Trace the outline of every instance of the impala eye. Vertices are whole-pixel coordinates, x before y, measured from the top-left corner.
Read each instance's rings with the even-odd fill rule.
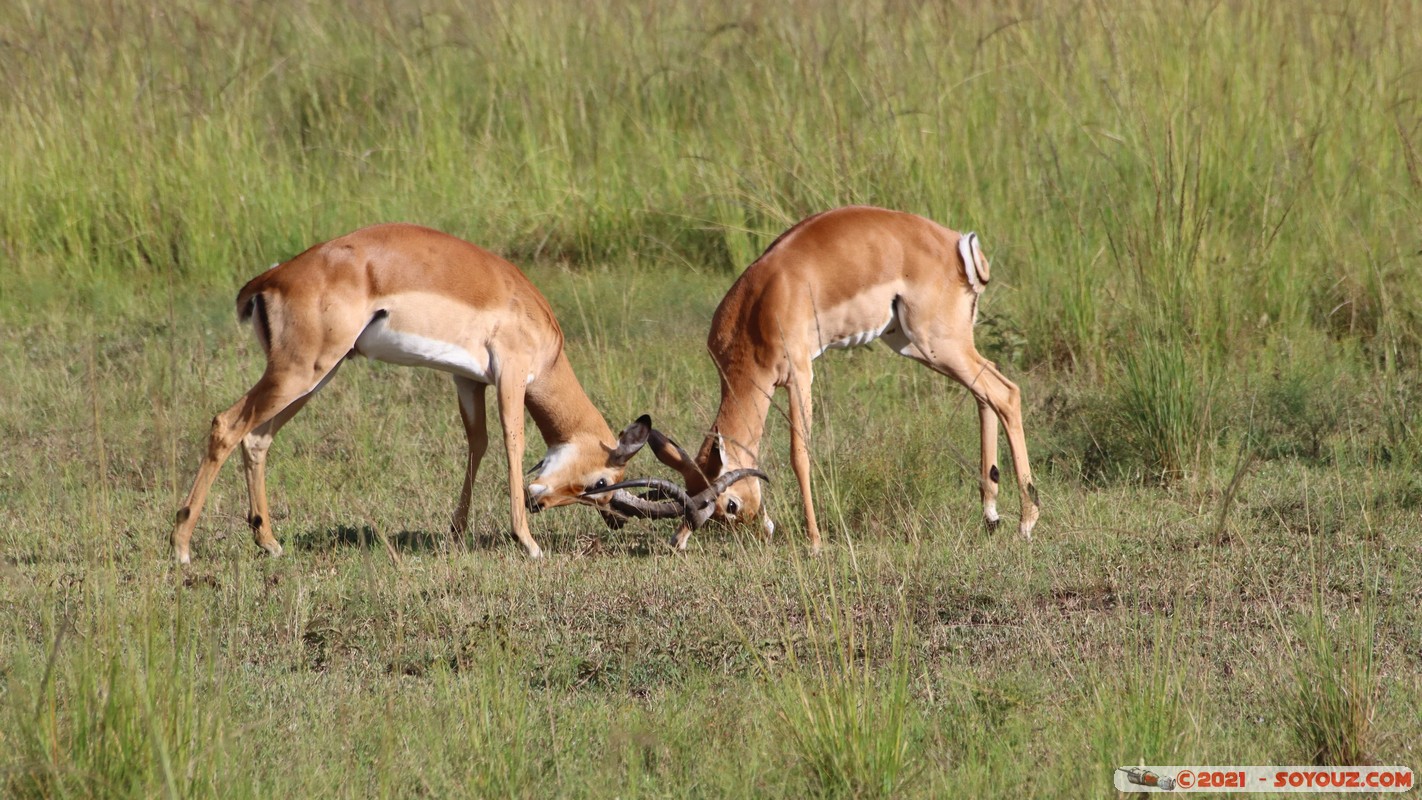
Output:
[[[593,487],[593,491],[596,491],[604,489],[608,486],[608,482],[606,478],[601,478],[595,483]]]
[[[726,509],[727,515],[733,516],[737,514],[739,509],[739,505],[736,499],[732,498],[727,500]]]

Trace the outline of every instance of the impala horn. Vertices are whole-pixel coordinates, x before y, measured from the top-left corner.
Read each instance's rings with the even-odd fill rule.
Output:
[[[707,488],[692,498],[681,487],[670,481],[658,478],[639,478],[621,482],[600,489],[583,492],[583,498],[614,491],[609,506],[621,516],[654,519],[682,517],[693,530],[703,525],[710,517],[715,507],[714,500],[733,484],[747,477],[753,477],[768,482],[768,476],[758,469],[744,468],[730,471],[719,477]],[[653,492],[641,497],[626,490],[631,488],[649,488],[665,499],[654,499]]]

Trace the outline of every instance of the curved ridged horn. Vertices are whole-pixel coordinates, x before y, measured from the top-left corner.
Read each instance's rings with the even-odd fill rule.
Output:
[[[661,478],[638,478],[620,482],[595,490],[585,491],[582,496],[586,497],[611,491],[615,493],[610,503],[618,513],[628,516],[656,519],[682,516],[694,530],[708,521],[714,510],[714,500],[733,484],[747,477],[755,477],[768,482],[768,476],[758,469],[744,468],[731,471],[721,476],[705,490],[692,497],[674,483]],[[665,494],[670,499],[656,501],[624,491],[630,488],[651,488]]]
[[[638,496],[624,490],[617,490],[610,501],[609,506],[613,512],[625,518],[665,519],[684,516],[684,508],[681,502],[675,499],[655,500],[645,496]]]
[[[677,509],[675,515],[693,507],[694,500],[679,486],[673,482],[661,478],[645,477],[618,482],[601,488],[584,491],[581,496],[587,497],[608,492],[616,492],[613,498],[631,504],[636,500],[644,504],[654,502],[646,498],[636,496],[622,490],[633,488],[649,488],[659,491],[670,499],[656,502],[670,504]]]
[[[769,483],[768,475],[758,469],[752,468],[739,468],[726,473],[717,478],[708,488],[698,495],[699,498],[713,499],[717,497],[735,483],[747,477],[754,477]]]

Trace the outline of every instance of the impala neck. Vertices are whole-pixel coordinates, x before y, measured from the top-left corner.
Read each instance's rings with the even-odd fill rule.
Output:
[[[750,467],[756,465],[774,388],[773,383],[742,375],[724,374],[722,378],[721,402],[712,429],[723,437],[727,460],[726,468]]]
[[[525,397],[525,404],[530,416],[538,428],[549,448],[572,441],[581,434],[591,436],[603,444],[616,444],[616,439],[603,417],[584,392],[564,354],[560,352],[551,366],[527,386]]]

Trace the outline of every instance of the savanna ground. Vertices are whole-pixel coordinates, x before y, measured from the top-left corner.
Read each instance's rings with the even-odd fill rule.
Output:
[[[1411,2],[1141,3],[686,2],[643,6],[565,2],[162,3],[20,2],[0,6],[0,440],[0,793],[9,796],[1073,796],[1111,794],[1111,769],[1122,764],[1380,763],[1418,767],[1422,733],[1422,367],[1422,8]],[[1044,514],[1033,541],[983,530],[976,494],[976,415],[966,391],[880,348],[832,353],[817,363],[815,457],[827,552],[806,557],[779,405],[764,452],[778,534],[703,530],[684,557],[666,551],[667,527],[638,522],[613,535],[585,508],[534,517],[548,560],[530,564],[508,537],[500,448],[485,461],[468,541],[447,537],[465,447],[447,377],[354,362],[277,439],[269,472],[282,559],[262,559],[248,537],[241,472],[229,464],[213,490],[188,569],[174,565],[165,539],[213,415],[256,380],[262,355],[231,307],[242,281],[308,245],[378,220],[419,221],[475,241],[523,265],[560,314],[575,370],[614,428],[643,413],[694,445],[715,408],[716,378],[702,346],[711,311],[740,268],[796,218],[853,201],[911,210],[982,236],[995,268],[978,329],[979,348],[1020,382]],[[1015,484],[1005,481],[1003,511],[1015,518]],[[644,454],[632,474],[667,474]]]

